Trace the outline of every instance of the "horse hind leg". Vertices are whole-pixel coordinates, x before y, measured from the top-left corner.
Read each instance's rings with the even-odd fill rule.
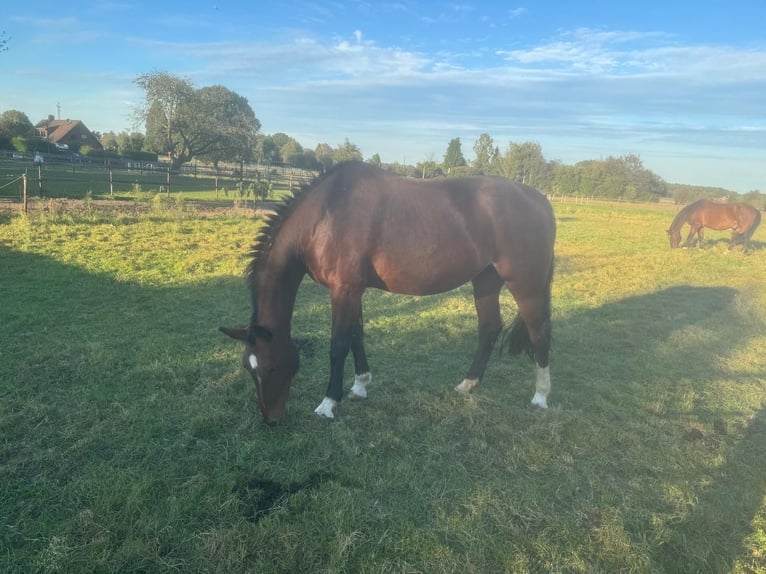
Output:
[[[474,301],[478,319],[478,341],[473,360],[463,381],[454,388],[457,392],[468,393],[479,383],[484,374],[494,345],[503,328],[499,302],[499,295],[503,282],[493,266],[489,266],[472,281],[474,290]]]
[[[547,398],[551,389],[549,365],[551,342],[551,331],[550,300],[549,296],[537,296],[523,299],[517,298],[519,314],[509,336],[509,352],[516,353],[526,350],[536,363],[536,378],[535,393],[531,402],[535,406],[542,408],[547,408]],[[514,336],[513,329],[517,331]]]

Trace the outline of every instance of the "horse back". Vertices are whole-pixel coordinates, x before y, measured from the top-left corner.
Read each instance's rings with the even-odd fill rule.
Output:
[[[542,194],[527,186],[496,177],[474,177],[433,180],[417,180],[402,178],[368,166],[353,164],[324,181],[305,199],[299,219],[304,230],[299,247],[309,272],[318,282],[329,285],[344,282],[376,287],[400,293],[425,294],[447,291],[467,282],[491,264],[515,269],[520,273],[534,273],[542,260],[546,276],[552,263],[555,222],[550,204]]]

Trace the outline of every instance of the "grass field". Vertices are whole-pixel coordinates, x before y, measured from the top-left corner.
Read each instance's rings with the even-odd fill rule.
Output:
[[[367,401],[341,403],[336,423],[315,421],[310,413],[323,396],[328,375],[329,303],[326,290],[307,281],[300,290],[293,331],[305,345],[284,424],[266,428],[256,415],[253,384],[240,365],[240,347],[217,332],[217,326],[245,323],[250,311],[242,273],[259,220],[231,215],[198,217],[179,208],[142,216],[97,213],[21,215],[0,212],[0,572],[14,573],[271,573],[710,572],[766,572],[766,287],[766,228],[755,232],[755,253],[727,252],[723,233],[710,232],[708,250],[669,250],[665,233],[673,210],[555,204],[559,228],[554,296],[553,388],[547,412],[529,408],[535,378],[530,361],[495,354],[482,385],[468,398],[452,391],[469,364],[476,326],[469,286],[435,297],[404,297],[371,291],[365,297],[367,344],[374,378]],[[513,302],[505,296],[505,317],[513,317]]]

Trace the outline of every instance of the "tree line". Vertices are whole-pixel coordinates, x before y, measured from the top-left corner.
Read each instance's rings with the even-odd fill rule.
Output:
[[[136,125],[144,124],[145,134],[138,131],[98,134],[105,153],[132,157],[144,153],[156,154],[167,162],[170,172],[177,172],[181,166],[192,161],[208,163],[217,168],[220,163],[234,164],[255,163],[268,165],[282,164],[313,171],[325,171],[335,164],[347,160],[364,160],[362,150],[346,138],[343,143],[334,147],[322,142],[312,149],[305,148],[294,138],[285,133],[261,134],[261,123],[245,98],[223,86],[195,87],[190,80],[164,71],[155,71],[137,76],[135,83],[144,91],[144,101],[135,111]],[[498,175],[530,185],[548,194],[565,196],[642,201],[657,201],[663,198],[671,198],[680,204],[700,197],[737,198],[764,208],[766,197],[756,190],[741,196],[732,191],[719,188],[667,183],[660,177],[644,167],[639,156],[633,154],[596,160],[588,160],[569,165],[545,159],[540,144],[533,142],[511,142],[502,150],[488,133],[481,133],[473,145],[474,159],[468,162],[463,154],[460,138],[450,139],[443,157],[437,160],[432,153],[424,160],[413,165],[394,163],[384,164],[376,152],[366,160],[394,172],[411,177],[427,178],[479,174]],[[33,127],[26,115],[16,110],[9,110],[0,114],[0,148],[21,150]],[[96,155],[93,150],[76,150],[89,155]]]

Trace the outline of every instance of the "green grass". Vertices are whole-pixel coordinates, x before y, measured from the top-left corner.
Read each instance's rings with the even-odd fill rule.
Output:
[[[495,354],[482,385],[468,398],[451,390],[462,379],[473,349],[476,325],[469,286],[437,297],[404,297],[371,291],[365,297],[367,344],[374,377],[367,402],[342,402],[336,423],[316,422],[310,413],[323,396],[328,375],[329,302],[326,290],[307,281],[300,290],[293,332],[307,344],[283,425],[264,427],[255,411],[254,388],[239,362],[240,348],[217,332],[217,326],[246,322],[250,308],[242,274],[259,221],[239,216],[200,217],[176,210],[141,216],[54,213],[36,216],[0,214],[0,572],[169,572],[430,572],[766,572],[766,413],[763,399],[766,388],[766,231],[758,229],[754,254],[727,253],[723,233],[708,233],[712,245],[706,250],[669,250],[665,233],[673,211],[622,207],[555,204],[559,227],[555,283],[551,408],[544,412],[528,408],[534,379],[532,363]],[[513,302],[505,295],[505,317],[513,316]]]

